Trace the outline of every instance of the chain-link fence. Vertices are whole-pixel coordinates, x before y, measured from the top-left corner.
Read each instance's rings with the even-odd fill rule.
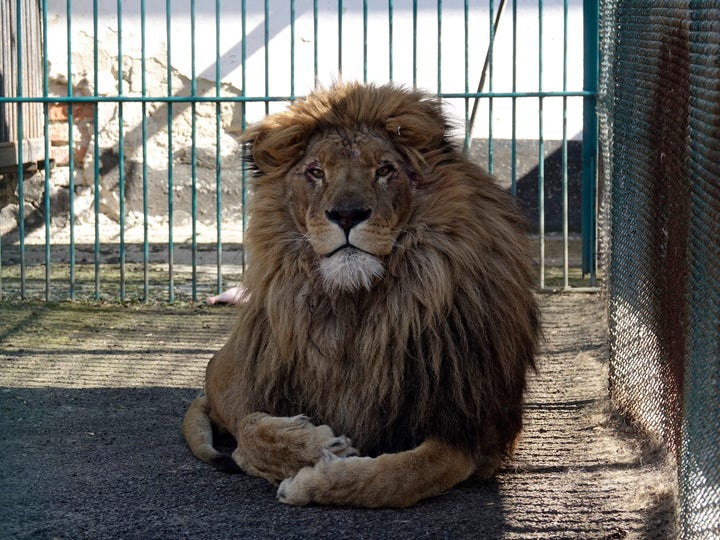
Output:
[[[665,0],[608,0],[602,6],[602,154],[610,221],[607,253],[611,364],[611,393],[618,404],[644,428],[662,439],[679,460],[680,531],[683,538],[718,538],[720,534],[720,8],[716,2]]]

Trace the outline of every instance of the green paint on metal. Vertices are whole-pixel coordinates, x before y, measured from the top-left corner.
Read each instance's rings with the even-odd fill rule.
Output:
[[[172,303],[175,299],[174,274],[174,247],[173,230],[174,208],[173,183],[173,102],[168,102],[167,109],[168,175],[168,300]],[[167,93],[168,97],[172,97],[172,68],[171,23],[171,0],[166,0],[166,41],[167,55],[166,59],[167,63]]]
[[[247,62],[247,37],[246,0],[242,0],[241,31],[242,42],[241,49],[241,97],[246,97],[247,79],[246,60]],[[246,207],[247,197],[247,188],[248,174],[246,154],[247,148],[243,144],[243,162],[241,174],[242,193],[241,197],[243,212],[242,234],[244,239],[247,227],[247,212],[243,211]],[[241,108],[241,128],[244,133],[247,126],[246,108],[243,102]],[[242,262],[243,272],[248,261],[248,257],[247,250],[243,248],[242,257]],[[316,27],[315,31],[317,34],[317,0],[315,6]],[[317,40],[315,40],[315,47],[316,63],[317,61]],[[315,84],[317,85],[317,71]]]
[[[368,70],[368,0],[363,0],[363,82],[367,83],[368,79],[367,68]]]
[[[94,180],[93,184],[94,190],[93,206],[95,235],[94,242],[94,251],[93,255],[94,271],[95,300],[99,301],[101,292],[100,243],[100,159],[94,159]],[[98,21],[98,1],[94,0],[93,5],[93,34],[94,38],[93,49],[93,92],[94,96],[98,96],[99,77],[98,44],[99,44]],[[96,103],[93,108],[93,147],[95,156],[100,156],[99,143],[99,115],[98,106]],[[144,30],[142,36],[144,40]]]
[[[288,95],[260,96],[204,96],[200,95],[193,97],[188,95],[138,96],[123,95],[119,96],[87,96],[74,95],[70,96],[53,96],[1,97],[0,101],[8,103],[72,103],[76,104],[85,103],[169,103],[190,103],[194,101],[198,103],[243,103],[288,102],[292,101],[292,96]],[[444,92],[436,93],[437,97],[444,99],[489,98],[525,98],[582,97],[596,97],[596,92],[589,90],[575,90],[566,92],[560,91],[525,91],[467,92]]]
[[[45,237],[44,247],[45,275],[45,300],[50,302],[51,294],[51,210],[50,167],[50,144],[49,121],[49,106],[46,102],[43,106],[44,123],[43,124],[44,146],[44,196],[43,200]],[[42,0],[42,44],[43,58],[47,58],[47,45],[48,41],[47,32],[47,0]],[[43,61],[43,95],[49,95],[49,82],[48,63]],[[0,283],[0,299],[2,296],[2,288]]]
[[[417,88],[417,41],[418,19],[418,10],[417,3],[415,0],[413,3],[413,13],[412,17],[413,31],[412,63],[412,78],[413,88]]]
[[[125,265],[126,261],[125,238],[125,201],[126,197],[125,190],[126,185],[125,178],[125,159],[124,136],[124,103],[118,103],[118,169],[119,203],[120,239],[119,253],[120,259],[120,300],[124,301],[126,296],[125,281]],[[123,96],[123,57],[122,38],[123,34],[122,29],[122,0],[117,0],[118,40],[118,95]]]
[[[17,151],[18,203],[20,247],[21,265],[21,298],[26,299],[26,270],[24,217],[25,213],[24,202],[24,167],[23,150],[24,130],[22,101],[18,101],[17,108],[17,128],[18,140]],[[21,98],[23,95],[23,87],[22,83],[23,79],[23,61],[22,4],[19,0],[16,6],[16,33],[17,39],[16,43],[17,63],[17,96]]]
[[[343,79],[342,75],[343,73],[343,4],[343,0],[338,0],[337,21],[338,52],[337,64],[338,78],[341,82]]]
[[[562,141],[562,211],[563,217],[562,222],[563,232],[563,289],[569,289],[569,219],[568,196],[568,147],[567,124],[567,97],[563,97]],[[567,91],[568,51],[568,0],[564,0],[563,5],[563,91]]]
[[[511,133],[511,192],[513,196],[517,196],[517,96],[515,95],[517,90],[517,55],[518,47],[517,40],[518,36],[517,27],[517,0],[513,1],[512,16],[512,92],[513,94],[511,106],[511,116],[512,120]]]
[[[191,234],[192,299],[193,301],[197,301],[197,252],[198,248],[197,243],[197,118],[196,109],[197,101],[191,102],[191,225],[192,229]],[[197,87],[195,53],[196,49],[196,0],[191,0],[191,93],[192,97],[197,97]]]
[[[222,201],[221,144],[221,105],[218,100],[215,105],[215,123],[216,135],[215,144],[216,148],[215,157],[215,197],[216,211],[215,215],[216,223],[216,294],[220,294],[223,289],[223,281],[222,268],[223,264],[222,251],[223,247],[222,242],[222,226],[221,217]],[[221,15],[220,4],[220,0],[216,0],[215,5],[215,89],[216,97],[220,97],[221,64],[220,45],[220,19]]]
[[[463,11],[464,37],[464,91],[466,95],[469,91],[469,0],[464,0]],[[465,126],[464,149],[466,156],[469,155],[470,144],[473,126],[470,120],[470,99],[466,97],[464,100],[464,114]]]
[[[70,261],[69,274],[70,272],[69,295],[70,299],[75,299],[76,275],[75,244],[75,208],[74,204],[75,190],[75,174],[74,137],[74,113],[71,101],[67,106],[68,116],[69,180],[69,228],[70,234],[69,257]],[[67,70],[67,93],[68,97],[73,97],[72,76],[72,41],[71,18],[72,5],[70,0],[67,1],[67,49],[68,53],[67,60],[68,65]]]
[[[498,9],[498,18],[496,22],[494,19],[494,0],[489,0],[489,42],[487,55],[488,63],[488,89],[492,94],[493,88],[494,47],[495,34],[502,11]],[[493,125],[494,121],[493,114],[493,99],[492,97],[487,100],[488,102],[488,173],[493,174],[494,170],[493,156],[494,151],[493,144]]]
[[[270,88],[269,77],[271,69],[270,64],[269,49],[270,19],[269,0],[264,0],[264,51],[265,71],[264,75],[265,79],[265,96],[270,95]],[[265,114],[269,115],[269,102],[265,101]]]
[[[142,120],[141,118],[142,148],[143,161],[142,170],[143,244],[143,299],[145,303],[149,302],[149,291],[150,287],[149,278],[149,225],[148,221],[149,207],[149,193],[147,163],[148,152],[147,151],[147,109],[146,104],[144,101],[141,105]],[[147,91],[146,62],[146,43],[145,39],[146,31],[146,0],[141,0],[141,66],[142,70],[141,81],[141,95],[146,97]]]
[[[393,0],[388,0],[388,42],[389,48],[388,71],[388,79],[393,82],[393,40],[394,8]]]
[[[538,100],[538,223],[539,245],[538,259],[539,261],[539,287],[541,290],[545,288],[545,152],[544,145],[543,112],[544,101],[542,95]],[[543,0],[538,0],[538,92],[542,94],[543,86]]]
[[[314,80],[314,88],[317,88],[319,84],[319,68],[318,64],[319,60],[318,33],[319,24],[318,7],[318,0],[313,0],[313,58]],[[243,7],[243,17],[244,19],[245,9]],[[245,45],[245,41],[243,38],[243,49]],[[243,32],[243,37],[245,36],[245,32]],[[244,5],[245,0],[243,0],[243,5]],[[245,88],[243,84],[243,90]]]
[[[438,34],[437,45],[437,94],[441,94],[442,90],[442,0],[437,0],[437,30]]]
[[[290,5],[290,77],[290,94],[291,100],[295,101],[295,42],[296,38],[295,31],[295,0],[291,0]]]
[[[584,18],[584,90],[589,93],[584,99],[583,105],[582,196],[582,235],[583,239],[582,256],[582,273],[590,275],[591,284],[595,285],[596,273],[596,221],[598,129],[597,108],[597,96],[599,72],[599,0],[584,0],[583,8]]]

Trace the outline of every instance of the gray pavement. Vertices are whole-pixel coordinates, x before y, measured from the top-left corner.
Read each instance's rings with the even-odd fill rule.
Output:
[[[88,306],[81,304],[0,304],[0,538],[371,538],[662,538],[672,536],[673,473],[663,457],[639,437],[607,420],[607,355],[602,300],[597,296],[575,294],[542,296],[546,336],[538,374],[533,377],[528,398],[526,429],[517,455],[492,482],[464,484],[407,510],[306,507],[290,507],[277,503],[274,488],[263,480],[244,475],[225,475],[191,457],[178,430],[185,409],[200,387],[206,361],[230,333],[233,308]]]

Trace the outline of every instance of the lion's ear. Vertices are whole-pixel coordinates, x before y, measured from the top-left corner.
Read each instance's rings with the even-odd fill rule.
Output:
[[[301,123],[283,122],[281,117],[267,117],[267,118],[251,126],[246,130],[241,139],[249,148],[249,161],[260,171],[265,174],[284,174],[287,168],[298,161],[305,149],[307,137],[307,130]]]
[[[403,108],[396,114],[387,119],[385,127],[392,139],[397,145],[414,148],[422,154],[438,149],[444,142],[446,134],[447,126],[440,104],[433,100],[419,100]]]

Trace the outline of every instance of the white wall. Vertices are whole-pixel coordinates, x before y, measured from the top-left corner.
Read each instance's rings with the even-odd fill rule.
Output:
[[[466,91],[463,0],[442,1],[441,92],[458,93]],[[290,1],[269,0],[269,95],[290,96]],[[537,91],[539,87],[539,21],[537,0],[518,0],[516,91]],[[226,93],[236,93],[242,86],[242,40],[240,0],[222,0],[219,30],[221,79]],[[563,90],[563,3],[558,0],[543,1],[543,50],[542,89],[550,92]],[[436,1],[418,0],[417,85],[435,93],[438,89],[438,13]],[[92,39],[94,35],[92,0],[73,0],[70,23],[73,85],[93,83]],[[258,0],[247,0],[246,96],[265,96],[265,2]],[[148,93],[167,94],[166,64],[167,58],[166,0],[146,0],[146,57],[153,60],[152,80],[148,80]],[[99,0],[98,37],[102,57],[98,93],[112,96],[117,92],[118,4],[116,0]],[[313,9],[311,0],[295,1],[295,95],[303,95],[313,87]],[[175,79],[177,75],[191,78],[190,0],[172,0],[171,27],[171,63],[173,70],[173,93],[189,93],[189,89]],[[384,82],[388,79],[388,1],[369,0],[368,80]],[[318,77],[325,85],[338,77],[338,1],[319,1]],[[216,34],[215,1],[197,0],[195,76],[214,82],[216,70]],[[394,81],[412,84],[412,1],[394,0],[393,38]],[[343,78],[363,79],[362,34],[362,0],[343,1]],[[488,44],[489,26],[488,0],[469,1],[468,84],[470,91],[476,90]],[[67,8],[65,0],[47,0],[50,74],[59,81],[67,76]],[[493,91],[512,91],[512,0],[507,1],[496,38],[493,71]],[[582,90],[582,0],[569,0],[567,89]],[[141,57],[140,0],[122,0],[122,44],[125,72],[138,66],[128,60]],[[538,138],[538,98],[517,100],[517,138]],[[562,137],[562,99],[550,97],[544,101],[543,136],[551,140]],[[511,137],[511,101],[497,98],[493,104],[493,138]],[[568,136],[576,136],[582,128],[582,99],[568,99]],[[488,103],[482,103],[473,136],[488,136]],[[139,93],[138,77],[126,77],[125,93]],[[266,108],[261,104],[248,107],[248,121],[262,116]],[[464,100],[451,102],[462,124],[464,116]],[[205,85],[207,92],[214,96],[214,85]],[[495,0],[495,12],[501,2]],[[283,105],[273,104],[271,111]]]

